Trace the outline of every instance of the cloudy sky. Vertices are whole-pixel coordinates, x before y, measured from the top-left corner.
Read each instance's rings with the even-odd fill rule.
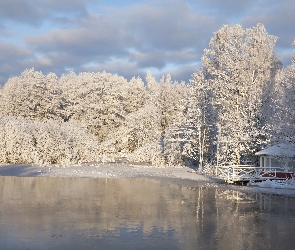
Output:
[[[276,46],[277,55],[284,65],[288,65],[295,48],[290,45],[295,37],[295,0],[141,0],[4,0],[0,0],[0,85],[5,83],[9,77],[17,76],[27,68],[33,68],[44,73],[54,72],[59,76],[72,70],[76,72],[89,71],[99,72],[104,70],[124,76],[128,81],[134,76],[144,77],[149,70],[157,79],[170,72],[173,80],[184,81],[188,82],[192,75],[200,66],[200,59],[212,36],[223,24],[242,24],[244,28],[252,27],[259,23],[263,23],[268,33],[279,37]]]

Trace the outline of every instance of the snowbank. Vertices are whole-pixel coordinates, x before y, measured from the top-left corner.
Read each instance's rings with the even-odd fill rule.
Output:
[[[287,189],[291,189],[295,190],[295,180],[291,179],[292,180],[267,180],[260,182],[252,182],[248,185],[251,186],[256,186],[266,188],[276,188]]]

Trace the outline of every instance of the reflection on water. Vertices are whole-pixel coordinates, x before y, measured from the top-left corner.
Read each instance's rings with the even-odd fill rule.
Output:
[[[293,236],[295,221],[295,199],[291,197],[247,193],[210,186],[203,182],[188,186],[180,185],[171,181],[147,179],[100,179],[70,178],[0,177],[0,249],[176,249],[293,249]]]

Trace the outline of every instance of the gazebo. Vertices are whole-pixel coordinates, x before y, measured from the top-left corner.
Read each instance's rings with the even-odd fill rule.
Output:
[[[254,154],[260,157],[260,168],[264,169],[265,172],[271,169],[272,168],[283,169],[284,172],[294,172],[295,162],[295,150],[294,146],[282,143],[282,144],[275,145],[268,148],[262,150]]]

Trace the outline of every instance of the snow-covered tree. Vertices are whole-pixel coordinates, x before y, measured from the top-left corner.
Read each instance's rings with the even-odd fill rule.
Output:
[[[146,100],[147,105],[153,105],[157,108],[160,115],[160,120],[162,128],[162,131],[164,131],[178,119],[181,115],[183,110],[184,102],[186,102],[187,94],[188,89],[184,82],[179,83],[177,82],[173,82],[169,73],[165,78],[164,75],[158,84],[149,71],[146,77],[147,85],[147,102]]]
[[[51,73],[46,76],[39,72],[36,71],[33,68],[25,70],[19,77],[14,77],[8,80],[8,81],[4,86],[1,92],[0,101],[0,113],[5,116],[22,116],[31,119],[60,119],[62,115],[62,107],[60,101],[60,94],[57,88],[57,78],[55,74]]]
[[[209,44],[209,49],[205,49],[202,59],[206,82],[207,83],[213,96],[212,101],[212,106],[218,113],[216,124],[219,128],[218,135],[218,147],[217,158],[220,164],[240,164],[244,158],[248,158],[267,141],[269,135],[267,130],[268,120],[272,111],[269,107],[271,107],[275,75],[279,68],[280,64],[275,55],[274,48],[277,37],[268,34],[262,24],[258,24],[255,28],[243,29],[241,25],[229,26],[225,25],[215,33]]]
[[[149,144],[153,142],[158,141],[161,136],[161,126],[158,112],[156,107],[152,105],[147,105],[142,108],[128,115],[122,125],[113,133],[108,134],[105,141],[101,145],[105,153],[110,155],[114,155],[120,153],[126,154],[130,153],[146,144]]]
[[[118,127],[124,119],[125,112],[124,108],[121,104],[125,97],[122,96],[121,85],[126,85],[127,81],[122,77],[104,72],[100,73],[90,73],[84,72],[77,75],[72,71],[70,74],[62,76],[59,84],[64,97],[68,104],[66,108],[69,120],[74,120],[84,124],[88,130],[96,135],[101,142],[107,133],[111,132],[113,128]]]
[[[295,120],[295,53],[292,57],[292,63],[284,69],[282,69],[278,77],[277,76],[277,81],[279,85],[277,101],[276,103],[277,105],[276,115],[273,120],[274,122],[273,126],[275,134],[273,138],[273,143],[286,143],[295,145],[295,130],[294,126]],[[295,39],[294,41],[292,45],[295,45]],[[280,121],[279,123],[275,121]]]
[[[215,139],[216,135],[216,128],[215,124],[216,120],[216,115],[215,111],[212,107],[212,95],[209,87],[207,81],[206,83],[205,75],[203,70],[199,70],[198,72],[194,73],[190,82],[190,93],[185,111],[185,137],[190,141],[190,147],[187,147],[193,152],[190,154],[194,155],[194,159],[197,163],[200,172],[203,172],[205,167],[206,163],[212,163],[213,158],[213,153],[216,147],[216,143]]]
[[[158,83],[149,72],[146,79],[147,83],[144,105],[134,112],[127,115],[121,126],[115,129],[113,133],[109,133],[101,145],[107,155],[112,156],[119,154],[128,155],[130,159],[138,161],[145,159],[156,164],[163,164],[164,155],[164,147],[163,140],[168,128],[182,118],[183,103],[187,94],[187,87],[182,83],[172,82],[169,75]],[[177,154],[179,153],[175,150],[170,154]]]
[[[161,122],[162,130],[165,131],[169,126],[182,119],[182,115],[183,109],[187,100],[188,89],[184,82],[179,83],[171,81],[171,76],[168,74],[167,76],[162,78],[159,84],[160,85],[159,89],[158,100],[156,100],[156,104],[158,108],[161,115]]]

